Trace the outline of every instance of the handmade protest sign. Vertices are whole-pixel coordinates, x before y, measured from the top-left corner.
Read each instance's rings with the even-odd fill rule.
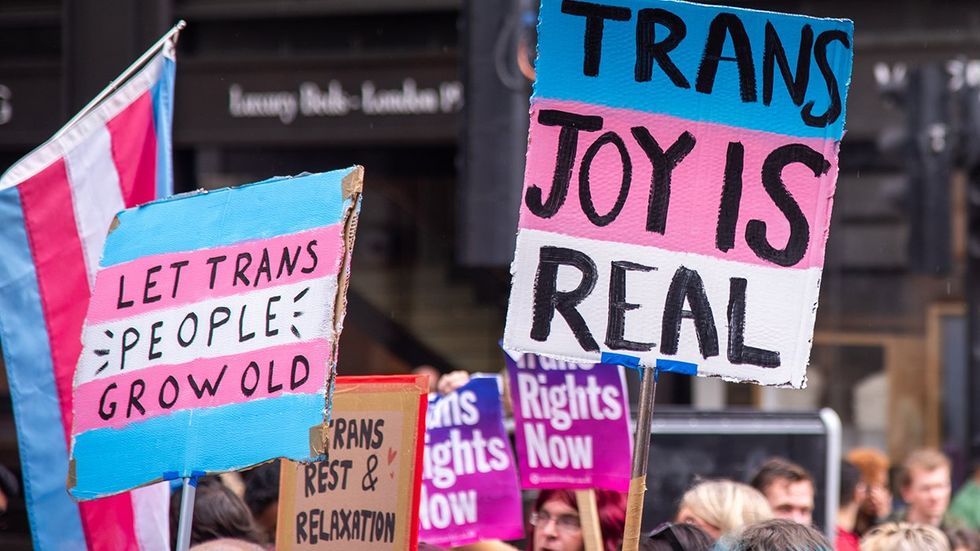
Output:
[[[497,377],[474,377],[467,384],[444,396],[431,396],[427,414],[422,497],[420,516],[420,540],[436,545],[457,546],[487,539],[517,539],[523,536],[522,504],[510,443],[503,424],[499,386]]]
[[[270,180],[236,188],[187,194],[119,212],[108,235],[83,331],[83,349],[74,378],[74,416],[68,489],[76,499],[89,499],[117,493],[154,481],[243,468],[275,458],[310,459],[322,453],[320,430],[325,418],[346,302],[345,296],[364,169],[355,167],[345,170]]]
[[[835,184],[852,58],[853,24],[848,20],[822,19],[673,1],[595,2],[543,0],[540,14],[537,75],[532,103],[526,172],[504,345],[508,350],[534,352],[577,362],[596,362],[606,353],[631,356],[639,366],[798,388],[804,386]]]
[[[424,375],[401,376],[337,377],[333,398],[331,421],[325,431],[327,443],[322,460],[312,463],[282,462],[277,527],[276,550],[417,550],[422,450],[428,385]]]
[[[515,439],[520,467],[521,487],[542,489],[553,488],[583,489],[599,488],[624,492],[630,488],[631,438],[629,426],[629,409],[624,375],[621,366],[602,364],[576,364],[533,354],[505,354],[515,423]]]

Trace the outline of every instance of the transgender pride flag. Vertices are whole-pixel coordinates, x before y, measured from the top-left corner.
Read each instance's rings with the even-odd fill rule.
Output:
[[[101,252],[111,220],[117,211],[172,193],[171,131],[174,73],[174,32],[159,43],[163,47],[135,75],[95,107],[9,169],[0,179],[0,334],[16,421],[22,472],[35,549],[169,549],[168,487],[158,485],[96,501],[75,504],[66,490],[69,442],[72,424],[72,380],[81,348],[81,330]]]

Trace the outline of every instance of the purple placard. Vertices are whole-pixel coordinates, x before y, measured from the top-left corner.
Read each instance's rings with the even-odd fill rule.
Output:
[[[455,546],[486,539],[515,539],[523,537],[522,503],[511,447],[503,423],[498,381],[496,377],[474,377],[468,384],[445,396],[431,395],[427,413],[420,512],[420,540],[431,544]]]
[[[523,488],[565,488],[572,489],[599,488],[625,492],[629,490],[632,450],[624,376],[621,366],[605,364],[576,364],[533,354],[513,355],[505,352],[515,421],[515,436]]]

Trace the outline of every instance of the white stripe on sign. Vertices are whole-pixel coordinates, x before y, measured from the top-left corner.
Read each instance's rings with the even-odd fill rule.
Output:
[[[214,299],[154,311],[84,328],[83,340],[87,345],[79,361],[74,383],[76,387],[94,380],[161,365],[179,365],[198,359],[245,353],[270,347],[330,337],[336,292],[336,275]],[[160,356],[150,360],[151,346]]]
[[[111,137],[107,128],[103,125],[94,130],[89,140],[80,143],[70,151],[66,152],[66,163],[68,176],[70,180],[75,218],[86,267],[90,290],[94,288],[95,277],[110,224],[115,214],[125,208],[116,167],[113,160]]]
[[[140,551],[169,551],[169,518],[170,482],[162,482],[138,488],[131,491],[135,533],[139,545]]]
[[[512,269],[515,274],[508,311],[504,349],[537,352],[577,362],[598,362],[602,351],[638,356],[644,365],[654,366],[657,360],[674,360],[696,364],[699,375],[714,375],[763,384],[803,386],[808,361],[819,288],[821,268],[804,270],[752,265],[687,253],[679,253],[641,246],[571,237],[554,233],[523,229],[518,236],[516,255]],[[694,321],[686,313],[680,316],[680,331],[662,331],[668,292],[673,282],[686,273],[683,268],[697,273],[687,278],[689,290],[700,282],[713,322],[701,335],[715,338],[715,343],[702,352]],[[729,309],[733,288],[741,283],[732,280],[744,280],[744,330],[741,351],[746,353],[738,363],[729,360]],[[583,282],[583,271],[575,265],[594,266],[594,285],[580,303],[570,294]],[[548,293],[549,270],[541,270],[542,247],[551,247],[555,258],[544,264],[557,267],[555,293]],[[779,367],[753,365],[753,351],[747,347],[779,353]],[[552,321],[539,324],[539,331],[532,337],[535,299],[545,320],[549,314]],[[573,331],[567,317],[575,318],[576,311],[584,321],[586,337]],[[569,317],[552,307],[553,299],[568,302]],[[609,286],[618,278],[626,283],[617,295]],[[624,342],[641,343],[644,350],[629,350]],[[610,330],[618,319],[622,319],[622,334]],[[676,335],[677,350],[671,354],[670,344],[670,335]],[[692,311],[691,300],[684,299],[679,309]],[[583,343],[592,342],[599,350],[587,351]]]

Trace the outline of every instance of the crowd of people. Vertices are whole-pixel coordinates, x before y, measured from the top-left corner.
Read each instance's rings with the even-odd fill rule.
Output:
[[[889,464],[884,454],[871,449],[857,449],[848,454],[842,465],[836,538],[832,542],[812,524],[818,486],[804,468],[782,458],[773,458],[764,463],[749,483],[710,479],[697,482],[680,498],[674,518],[641,538],[640,550],[654,551],[980,551],[980,503],[977,498],[980,487],[980,461],[976,465],[972,477],[952,499],[951,464],[939,450],[923,449],[911,453],[902,465],[896,487],[900,498],[896,507],[888,480]],[[202,478],[197,490],[191,536],[192,549],[258,551],[274,547],[279,464],[273,462],[242,473],[242,477]],[[584,551],[584,539],[575,492],[568,490],[540,490],[528,514],[527,551]],[[626,495],[615,491],[595,490],[603,551],[620,550],[626,518]],[[486,541],[459,548],[468,551],[512,551],[516,549],[503,541]],[[172,533],[176,538],[180,494],[175,492],[172,510]],[[419,548],[430,551],[443,549],[422,543]]]

